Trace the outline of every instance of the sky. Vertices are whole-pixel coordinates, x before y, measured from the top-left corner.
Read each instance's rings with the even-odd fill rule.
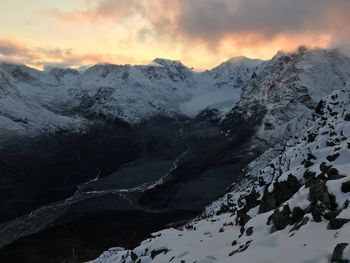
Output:
[[[145,64],[157,57],[180,60],[188,66],[200,69],[209,69],[234,56],[244,56],[263,59],[269,59],[279,50],[291,51],[301,45],[323,48],[339,48],[350,55],[350,0],[15,0],[0,0],[0,60],[28,65],[41,69],[48,67],[76,67],[102,63],[127,64]]]

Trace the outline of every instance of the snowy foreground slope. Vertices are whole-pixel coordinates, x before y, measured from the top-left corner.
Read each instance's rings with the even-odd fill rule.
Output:
[[[94,263],[131,262],[202,262],[260,262],[278,263],[283,262],[304,263],[348,262],[350,258],[350,92],[346,90],[338,90],[325,97],[318,105],[313,115],[313,122],[306,128],[303,136],[290,139],[284,146],[280,154],[261,170],[250,169],[244,182],[233,187],[231,191],[207,208],[203,215],[184,226],[177,229],[170,228],[153,234],[151,238],[145,241],[132,251],[114,248],[102,254]],[[257,159],[251,166],[258,167],[261,160]]]

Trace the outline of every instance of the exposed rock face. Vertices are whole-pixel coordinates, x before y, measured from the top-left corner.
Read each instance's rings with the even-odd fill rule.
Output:
[[[349,259],[344,259],[343,256],[343,252],[345,248],[349,246],[349,244],[347,243],[338,243],[334,249],[331,260],[331,263],[348,263],[349,261]]]

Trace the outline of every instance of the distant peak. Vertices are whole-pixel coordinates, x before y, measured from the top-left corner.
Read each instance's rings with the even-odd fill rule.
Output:
[[[236,56],[238,57],[233,57],[226,61],[222,63],[218,66],[213,69],[219,69],[225,67],[223,68],[230,67],[230,68],[232,67],[234,68],[242,66],[250,68],[253,68],[257,66],[263,62],[263,60],[249,58],[244,56]]]
[[[35,69],[27,66],[28,65],[23,64],[20,64],[8,62],[1,62],[0,65],[1,67],[11,69],[19,69],[26,70],[39,71]]]
[[[47,71],[47,72],[51,74],[58,75],[67,75],[65,74],[78,75],[79,73],[79,71],[75,69],[69,68],[52,67],[45,70]]]
[[[300,46],[293,51],[285,51],[281,50],[277,52],[273,59],[275,58],[288,57],[293,57],[298,56],[300,57],[309,54],[321,54],[336,53],[341,54],[340,52],[335,49],[329,50],[331,49],[317,48],[312,48],[305,46]]]
[[[248,60],[254,60],[252,59],[251,59],[245,56],[236,56],[231,58],[226,62],[237,63],[235,62],[240,62]]]
[[[162,66],[167,67],[172,65],[176,65],[185,67],[180,60],[173,60],[161,58],[157,58],[153,60],[153,63],[155,63]]]

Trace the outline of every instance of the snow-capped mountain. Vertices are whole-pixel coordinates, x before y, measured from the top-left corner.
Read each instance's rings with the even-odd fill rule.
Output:
[[[21,134],[27,135],[42,133],[62,129],[75,131],[83,128],[83,120],[76,116],[72,116],[60,112],[60,106],[56,107],[54,101],[60,99],[59,95],[60,91],[58,85],[61,83],[51,74],[44,73],[21,65],[1,64],[0,69],[0,88],[2,92],[0,100],[0,130],[2,137],[8,134]]]
[[[171,228],[155,233],[133,250],[124,250],[120,248],[111,249],[92,262],[97,263],[124,262],[245,262],[348,262],[350,258],[350,151],[350,91],[340,90],[332,93],[319,103],[313,115],[314,119],[301,137],[293,138],[286,143],[282,152],[265,167],[257,172],[248,173],[244,181],[234,186],[233,190],[207,208],[203,215],[180,228]],[[250,166],[257,166],[254,161]]]
[[[104,254],[97,262],[112,260],[123,262],[182,262],[230,262],[233,258],[239,262],[254,262],[249,257],[278,243],[281,250],[304,239],[307,248],[311,241],[300,231],[295,232],[295,239],[286,239],[287,231],[299,224],[301,214],[309,218],[307,231],[318,231],[330,248],[323,254],[314,253],[317,259],[331,255],[334,244],[329,237],[332,232],[319,230],[331,220],[337,222],[337,215],[347,193],[331,193],[327,172],[333,173],[335,168],[341,176],[347,176],[347,125],[349,106],[350,59],[336,50],[309,50],[302,48],[292,53],[280,52],[269,61],[254,60],[243,57],[233,58],[211,70],[196,72],[177,61],[156,58],[151,64],[138,66],[99,64],[82,71],[67,69],[35,70],[22,65],[0,64],[0,137],[5,143],[0,145],[1,178],[0,190],[6,192],[0,216],[0,260],[14,262],[27,257],[17,251],[29,251],[26,242],[38,244],[53,236],[52,242],[59,242],[65,249],[57,249],[56,245],[50,247],[64,259],[72,258],[71,247],[77,250],[72,260],[90,260],[114,244],[115,238],[130,247],[169,222],[191,218],[219,197],[234,183],[228,194],[208,207],[203,215],[181,229],[169,229],[144,242],[133,251],[114,249]],[[115,224],[109,232],[109,224],[102,224],[88,247],[86,240],[76,243],[74,234],[60,230],[79,225],[83,234],[91,227],[90,222],[110,222],[123,220],[124,212],[130,225]],[[314,205],[312,184],[325,195],[323,184],[327,185],[329,200],[320,199],[318,205]],[[266,258],[264,262],[281,262],[278,253],[275,258]],[[315,211],[321,215],[322,222],[314,221]],[[304,173],[318,177],[309,182]],[[136,234],[128,236],[117,235],[118,231]],[[45,262],[48,253],[44,253],[37,257]],[[344,240],[344,234],[337,234],[341,245]],[[140,228],[143,219],[149,226]],[[336,177],[334,183],[347,179]],[[305,258],[316,261],[306,252]],[[100,242],[102,234],[106,237],[106,242]],[[261,248],[259,240],[268,245]],[[322,208],[327,200],[332,204]],[[87,235],[81,234],[79,238],[84,239]],[[314,249],[324,246],[315,244]],[[244,250],[253,252],[249,256]],[[349,218],[346,213],[341,219]]]
[[[250,81],[249,81],[240,101],[232,111],[226,115],[229,130],[230,128],[230,115],[234,116],[238,112],[245,112],[246,115],[253,115],[262,114],[261,126],[259,126],[256,136],[259,140],[264,141],[269,145],[281,142],[281,139],[287,139],[292,135],[294,135],[310,121],[312,112],[321,98],[335,90],[345,88],[350,79],[350,59],[337,51],[319,50],[308,50],[301,48],[297,52],[289,54],[280,52],[273,58],[269,61],[264,62],[255,72]]]
[[[242,58],[236,62],[231,62],[222,69],[218,68],[211,72],[197,73],[185,66],[181,62],[162,59],[155,59],[150,65],[140,66],[102,64],[91,67],[81,73],[71,69],[53,69],[43,72],[20,65],[0,64],[2,97],[0,102],[3,106],[0,125],[3,130],[27,133],[32,129],[39,131],[63,129],[82,129],[85,125],[83,116],[101,115],[111,119],[116,118],[132,123],[136,123],[156,115],[165,115],[169,116],[184,115],[194,116],[207,107],[213,105],[224,105],[227,111],[239,100],[242,91],[240,87],[241,79],[246,79],[251,72],[251,65],[250,60]],[[229,75],[232,71],[236,72],[234,81]],[[225,72],[221,78],[219,72]],[[231,83],[237,81],[237,86]],[[224,81],[227,86],[222,87]],[[239,67],[239,72],[234,71]]]
[[[30,130],[82,129],[85,125],[84,116],[101,115],[110,118],[118,118],[133,124],[156,115],[176,116],[180,114],[192,117],[207,108],[216,108],[225,113],[234,107],[238,101],[239,106],[248,112],[251,105],[260,105],[268,108],[259,137],[264,138],[272,129],[274,134],[268,134],[277,138],[286,132],[291,133],[300,126],[304,125],[306,114],[310,119],[310,110],[320,98],[336,87],[343,87],[349,79],[350,67],[349,59],[336,51],[316,50],[311,51],[300,49],[299,52],[291,54],[279,53],[272,60],[264,62],[243,57],[232,58],[210,71],[199,73],[193,71],[178,61],[156,59],[148,66],[122,66],[106,64],[93,66],[82,73],[71,69],[53,69],[43,72],[19,65],[4,64],[0,65],[3,95],[0,102],[3,106],[0,125],[2,129],[23,132]]]
[[[240,56],[242,57],[234,57],[223,63],[211,70],[210,74],[211,73],[217,81],[218,86],[232,85],[238,88],[244,88],[251,78],[255,76],[256,72],[263,61],[255,59],[251,59],[246,57]]]

